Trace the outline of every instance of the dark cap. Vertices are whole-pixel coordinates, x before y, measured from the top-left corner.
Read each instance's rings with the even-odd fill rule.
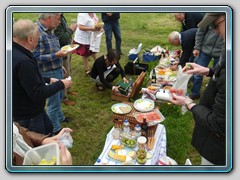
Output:
[[[198,25],[199,28],[205,28],[210,24],[216,20],[219,16],[224,15],[225,15],[225,13],[221,13],[217,12],[219,13],[206,13],[202,20]]]

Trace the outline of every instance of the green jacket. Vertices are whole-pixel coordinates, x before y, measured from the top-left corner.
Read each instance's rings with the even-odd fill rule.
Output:
[[[61,22],[58,27],[54,30],[54,34],[59,38],[60,46],[62,47],[71,43],[73,33],[75,33],[67,26],[67,22],[64,16],[62,14],[61,17]]]

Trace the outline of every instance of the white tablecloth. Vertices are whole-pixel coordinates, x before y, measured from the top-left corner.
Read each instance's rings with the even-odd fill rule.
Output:
[[[145,165],[156,165],[159,158],[162,157],[166,156],[166,131],[164,125],[160,124],[158,124],[154,137],[155,138],[155,142],[154,146],[152,150],[148,151],[149,152],[153,155],[151,159],[148,159]],[[102,160],[100,161],[105,163],[103,164],[112,165],[121,165],[122,163],[111,159],[111,158],[108,157],[108,152],[113,144],[120,144],[120,141],[118,140],[114,140],[112,134],[114,127],[113,127],[107,135],[104,147],[102,152],[98,158]],[[94,165],[101,165],[101,163],[99,164],[96,162]],[[137,161],[134,165],[138,165]],[[137,146],[136,148],[133,150],[137,150]]]

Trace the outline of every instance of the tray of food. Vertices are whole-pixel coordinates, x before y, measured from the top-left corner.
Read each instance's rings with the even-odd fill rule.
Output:
[[[108,154],[107,158],[112,161],[119,163],[123,165],[129,165],[125,163],[127,163],[130,162],[134,164],[135,164],[136,158],[136,151],[132,149],[126,148],[125,149],[124,145],[114,144],[113,143],[108,151]]]
[[[136,112],[134,116],[136,120],[140,123],[144,122],[143,121],[143,118],[146,118],[146,121],[149,122],[147,123],[151,125],[155,125],[155,124],[163,122],[165,119],[165,118],[162,114],[158,109],[154,109],[154,110],[150,112],[146,112],[142,113]]]

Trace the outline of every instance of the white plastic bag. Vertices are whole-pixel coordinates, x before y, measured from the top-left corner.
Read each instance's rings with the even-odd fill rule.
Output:
[[[178,70],[177,74],[176,81],[173,85],[172,87],[175,89],[182,89],[184,93],[185,96],[187,92],[187,87],[189,79],[191,78],[192,74],[188,74],[184,72],[182,72],[182,67],[180,66],[178,66]]]
[[[192,74],[188,74],[184,72],[182,72],[182,67],[180,66],[178,66],[178,70],[177,74],[176,81],[173,85],[172,87],[175,89],[181,89],[183,90],[183,94],[186,95],[187,91],[187,87],[189,79],[191,78]],[[184,114],[188,111],[187,110],[185,106],[182,106],[182,108],[181,113]]]
[[[60,136],[58,140],[60,141],[58,142],[61,142],[67,149],[72,147],[73,141],[71,134],[69,132],[65,132],[64,134]]]
[[[136,54],[140,53],[140,52],[142,48],[142,43],[140,43],[138,47],[138,49],[132,48],[129,52],[129,54]]]

